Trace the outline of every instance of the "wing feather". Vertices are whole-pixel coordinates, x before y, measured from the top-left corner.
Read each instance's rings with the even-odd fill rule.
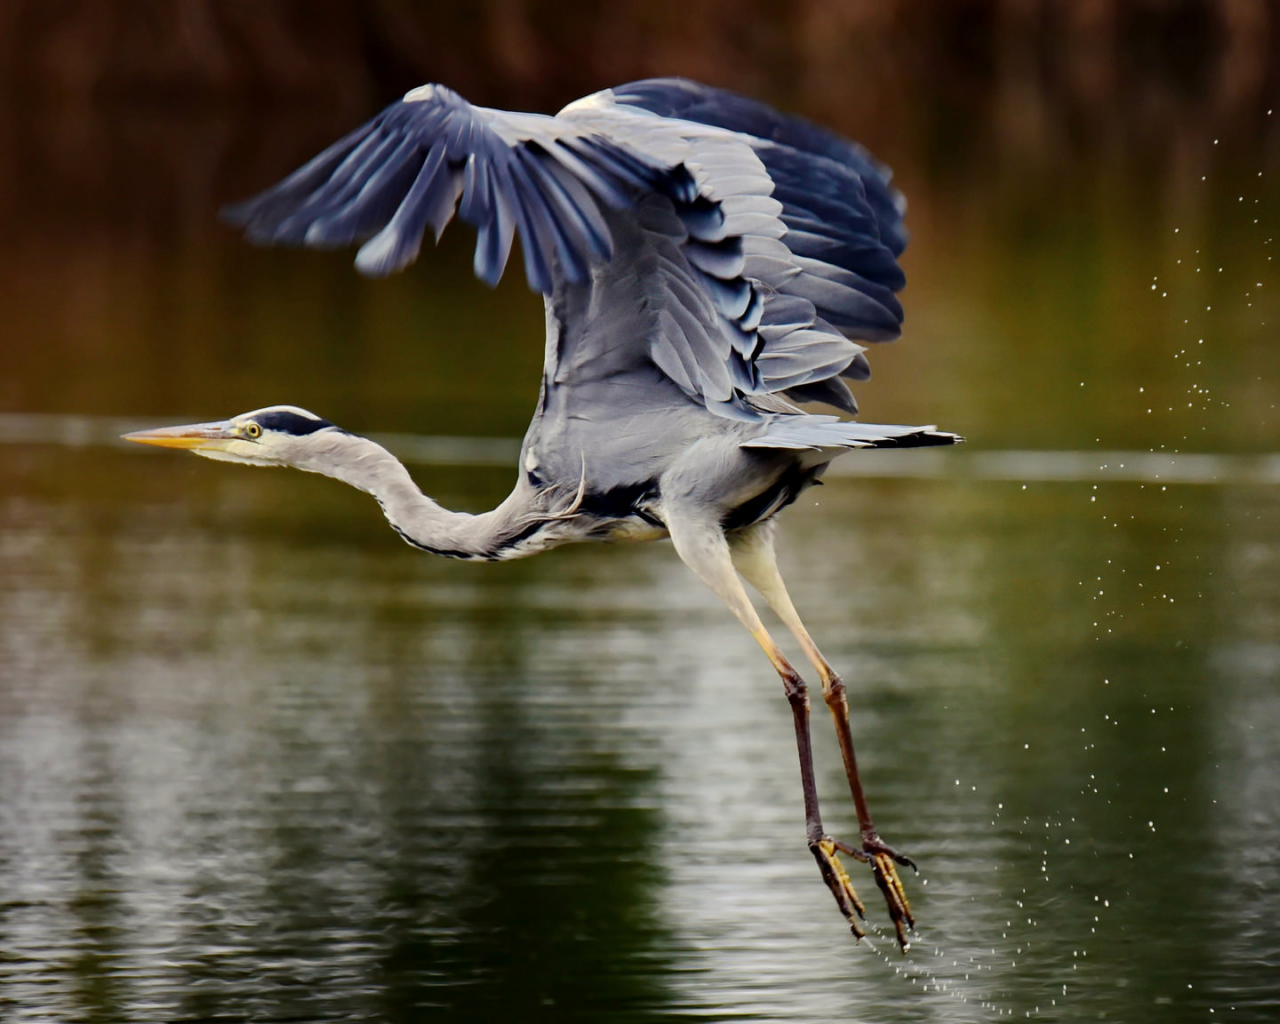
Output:
[[[735,195],[721,199],[729,232],[743,235],[746,258],[743,275],[763,288],[766,308],[790,295],[810,301],[821,327],[801,336],[830,355],[837,350],[820,339],[825,332],[873,341],[890,340],[900,335],[903,311],[895,295],[906,282],[896,258],[906,246],[903,197],[890,185],[891,173],[857,144],[799,118],[785,115],[753,100],[681,79],[654,79],[623,85],[600,95],[621,106],[645,110],[658,117],[709,126],[735,133],[759,159],[772,183],[768,200],[778,212],[760,209],[752,219],[733,216],[756,201]],[[801,338],[782,350],[776,348],[788,334],[777,321],[767,331],[757,360],[765,389],[794,391],[796,399],[807,400],[818,394],[849,411],[857,411],[847,387],[817,387],[831,360],[815,358],[810,380],[795,384],[803,365],[794,352]],[[703,163],[724,175],[713,180],[713,192],[750,189],[749,175],[707,160]],[[864,380],[869,368],[855,345],[848,361],[837,374]]]
[[[822,400],[854,412],[856,404],[840,376],[864,380],[870,369],[852,337],[883,341],[898,335],[903,313],[895,294],[904,282],[896,258],[905,244],[901,199],[889,184],[889,173],[855,143],[741,97],[681,80],[637,82],[578,101],[554,117],[504,112],[471,105],[442,85],[417,88],[263,194],[224,211],[253,241],[328,247],[362,242],[355,265],[371,277],[397,272],[417,258],[427,228],[438,238],[455,214],[476,229],[474,273],[491,286],[501,278],[518,235],[527,282],[551,301],[573,289],[573,315],[597,320],[562,334],[548,361],[621,373],[628,360],[654,366],[685,394],[721,415],[750,419],[770,403],[750,399],[783,391],[798,400]],[[662,287],[640,286],[628,278],[643,262]],[[627,235],[627,268],[613,266],[619,229]],[[640,302],[635,318],[618,318],[609,303]],[[628,324],[637,337],[605,337],[610,324]]]
[[[277,185],[254,198],[227,208],[223,215],[256,242],[330,247],[364,241],[356,266],[366,274],[381,276],[401,269],[417,257],[426,225],[439,234],[454,212],[477,229],[476,273],[493,285],[505,269],[514,235],[520,235],[527,278],[534,289],[550,295],[559,276],[576,283],[588,279],[592,260],[607,258],[610,248],[598,205],[626,206],[638,192],[671,187],[680,198],[690,187],[667,165],[641,152],[631,152],[597,132],[549,116],[507,113],[473,106],[443,86],[417,88]]]

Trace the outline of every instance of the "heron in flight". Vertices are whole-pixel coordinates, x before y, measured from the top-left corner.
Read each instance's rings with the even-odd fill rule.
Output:
[[[859,780],[845,685],[811,638],[788,595],[774,558],[775,515],[820,478],[830,461],[851,449],[951,444],[960,438],[932,427],[868,424],[800,408],[817,402],[853,415],[858,407],[846,382],[870,376],[861,341],[888,341],[900,334],[904,203],[885,168],[853,141],[747,98],[684,80],[658,79],[624,85],[577,100],[552,117],[475,107],[442,85],[418,87],[271,189],[224,212],[253,242],[330,248],[359,242],[356,269],[379,278],[415,261],[427,227],[438,238],[455,213],[477,230],[474,273],[492,287],[501,277],[517,234],[528,285],[546,298],[546,350],[539,400],[523,443],[515,488],[495,510],[475,515],[446,510],[420,491],[402,464],[382,447],[297,406],[274,406],[215,422],[136,432],[126,439],[252,466],[291,466],[335,478],[373,495],[396,533],[417,549],[459,559],[496,561],[524,557],[573,541],[670,538],[681,560],[716,593],[755,638],[780,676],[794,718],[809,850],[854,935],[862,937],[865,910],[838,854],[869,864],[905,952],[914,920],[896,865],[915,866],[880,840]],[[790,631],[816,672],[836,729],[861,835],[856,845],[837,840],[823,829],[814,775],[806,685],[762,623],[743,583],[751,583]]]

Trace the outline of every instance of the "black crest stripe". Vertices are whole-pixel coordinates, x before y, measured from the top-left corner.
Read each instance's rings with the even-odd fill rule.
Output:
[[[278,410],[254,416],[255,421],[265,430],[272,430],[298,436],[310,434],[322,429],[333,426],[332,422],[322,419],[315,419],[292,412],[282,410]]]

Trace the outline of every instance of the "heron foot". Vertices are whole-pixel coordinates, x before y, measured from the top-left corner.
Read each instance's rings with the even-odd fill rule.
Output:
[[[828,836],[816,840],[810,840],[809,847],[817,862],[823,879],[835,899],[838,907],[848,923],[855,938],[860,940],[867,932],[860,922],[865,919],[865,907],[858,895],[848,874],[837,856],[837,849],[852,854],[852,849],[845,844]]]
[[[911,945],[907,933],[914,928],[915,922],[904,887],[896,869],[897,865],[909,867],[918,874],[918,868],[911,859],[898,853],[886,844],[874,833],[864,834],[862,849],[857,849],[839,841],[831,840],[834,848],[870,865],[877,885],[885,898],[900,948],[905,954]]]

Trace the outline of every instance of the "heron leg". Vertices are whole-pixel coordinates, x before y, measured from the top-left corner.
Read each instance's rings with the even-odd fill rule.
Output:
[[[781,678],[793,716],[800,767],[808,846],[818,864],[822,877],[857,939],[866,934],[859,920],[865,917],[865,908],[837,855],[838,850],[858,856],[858,852],[826,834],[821,819],[813,763],[807,688],[802,678],[785,657],[764,627],[734,567],[727,541],[718,526],[670,523],[669,529],[678,554],[695,573],[716,592],[757,641]]]
[[[907,895],[894,865],[915,866],[911,860],[895,852],[880,839],[871,816],[859,774],[851,730],[846,686],[819,650],[797,613],[777,567],[773,541],[775,529],[771,520],[753,527],[735,532],[728,541],[734,567],[762,596],[793,634],[820,677],[825,701],[833,717],[851,795],[858,817],[862,842],[861,851],[846,851],[871,864],[874,877],[886,900],[900,946],[905,950],[908,946],[907,929],[915,926]]]

